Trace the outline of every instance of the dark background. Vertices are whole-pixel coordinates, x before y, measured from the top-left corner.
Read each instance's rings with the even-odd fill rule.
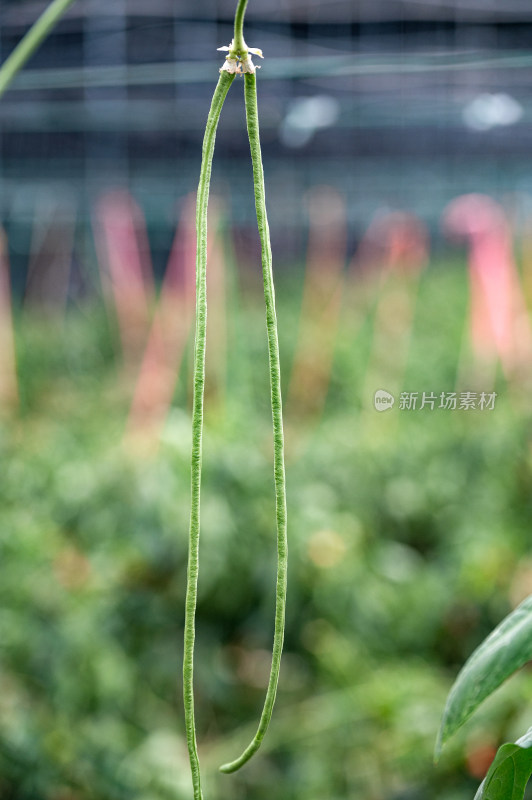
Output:
[[[413,210],[430,226],[438,246],[438,219],[446,202],[465,191],[482,191],[500,198],[518,192],[521,199],[532,189],[529,155],[532,145],[532,10],[527,2],[381,2],[251,2],[245,23],[249,46],[259,45],[266,55],[259,77],[262,134],[272,225],[283,262],[301,257],[301,197],[311,185],[328,183],[345,195],[352,247],[379,208]],[[7,224],[21,226],[20,239],[28,239],[25,223],[42,195],[67,194],[82,220],[88,220],[95,197],[110,184],[128,186],[147,213],[159,272],[164,262],[164,226],[178,198],[195,189],[199,170],[198,150],[211,94],[222,59],[215,49],[232,39],[232,3],[153,2],[88,0],[77,2],[19,76],[4,99],[0,113],[1,212]],[[233,194],[250,193],[240,90],[238,84],[231,92],[219,128],[214,181],[227,198],[236,225],[253,223],[253,203],[232,203]],[[0,53],[6,57],[44,4],[32,2],[6,2],[0,12]],[[15,262],[23,270],[23,254]]]

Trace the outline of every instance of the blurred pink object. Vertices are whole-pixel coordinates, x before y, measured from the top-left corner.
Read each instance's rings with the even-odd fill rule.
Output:
[[[160,299],[154,317],[136,385],[128,423],[127,437],[142,435],[145,441],[155,444],[170,407],[180,364],[192,324],[194,314],[196,243],[195,218],[196,196],[193,192],[185,198],[161,290]],[[216,223],[210,215],[209,230],[216,230]],[[212,244],[213,237],[209,234],[208,249]]]
[[[357,278],[366,284],[366,309],[371,309],[374,296],[376,301],[373,324],[373,339],[363,393],[363,402],[372,408],[374,392],[382,387],[394,394],[401,391],[408,354],[420,276],[428,261],[429,253],[429,237],[425,224],[413,214],[406,212],[381,212],[376,215],[364,237],[353,261],[358,272]]]
[[[68,295],[74,244],[74,237],[76,221],[76,208],[72,198],[45,195],[39,197],[36,203],[27,280],[24,300],[26,306],[41,313],[48,313],[59,321],[66,307]]]
[[[352,267],[366,272],[378,270],[386,273],[393,270],[405,273],[416,273],[426,266],[428,259],[428,234],[424,223],[411,213],[398,211],[390,212],[381,211],[375,216],[363,238],[352,262]]]
[[[18,383],[17,379],[11,299],[10,276],[7,239],[4,230],[0,227],[0,412],[4,413],[12,411],[18,405]]]
[[[344,281],[344,269],[346,258],[347,224],[346,199],[331,186],[315,186],[308,195],[309,213],[309,233],[304,287],[297,348],[295,352],[287,404],[288,411],[296,414],[311,413],[317,418],[321,414],[329,387]]]
[[[96,212],[95,238],[98,251],[104,294],[113,296],[125,362],[128,369],[137,366],[145,344],[150,322],[150,306],[153,295],[153,281],[151,260],[143,213],[127,191],[117,190],[104,194],[97,203]]]
[[[460,197],[453,201],[444,212],[443,224],[446,234],[456,239],[465,239],[469,246],[471,338],[474,355],[479,361],[490,362],[499,357],[505,376],[509,377],[522,367],[532,367],[532,337],[526,305],[514,260],[509,226],[502,208],[488,196],[472,194]]]

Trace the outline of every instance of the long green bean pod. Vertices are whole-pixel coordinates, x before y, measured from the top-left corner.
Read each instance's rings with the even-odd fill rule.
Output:
[[[230,773],[236,771],[247,762],[260,747],[271,719],[278,683],[284,635],[287,577],[287,522],[284,453],[280,367],[275,300],[272,270],[272,255],[265,199],[264,176],[260,146],[256,83],[256,74],[247,72],[244,76],[245,91],[246,117],[253,169],[256,212],[261,247],[269,362],[274,445],[274,478],[276,505],[277,539],[277,574],[274,637],[270,675],[263,709],[256,734],[239,758],[220,767],[221,772]]]
[[[194,794],[194,800],[202,800],[199,760],[196,741],[193,684],[193,669],[199,552],[200,524],[200,504],[203,418],[207,309],[206,280],[207,245],[207,213],[211,172],[216,132],[222,107],[235,76],[222,71],[214,93],[204,135],[200,176],[197,198],[196,220],[197,236],[196,277],[196,320],[194,362],[194,383],[192,429],[191,501],[184,637],[183,684],[186,736],[191,768]]]

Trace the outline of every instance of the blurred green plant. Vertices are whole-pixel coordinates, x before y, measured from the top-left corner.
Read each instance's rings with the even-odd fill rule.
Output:
[[[482,644],[472,654],[457,677],[446,702],[436,749],[438,756],[442,746],[467,720],[482,702],[498,688],[506,679],[532,659],[532,596],[530,596],[502,621]],[[528,780],[532,772],[532,737],[529,733],[516,744],[505,744],[501,746],[480,789],[476,796],[477,800],[522,800]]]
[[[524,795],[528,781],[532,773],[532,739],[531,730],[523,738],[514,744],[505,744],[500,747],[481,786],[475,796],[475,800],[523,800]]]
[[[231,797],[270,800],[272,779],[278,800],[359,797],[369,800],[468,800],[488,768],[484,754],[526,729],[526,704],[532,702],[532,686],[524,670],[499,689],[447,746],[437,770],[431,767],[432,736],[437,727],[451,673],[523,592],[530,575],[529,525],[532,472],[529,408],[518,411],[502,390],[494,413],[368,412],[361,393],[374,320],[370,315],[355,344],[349,306],[341,321],[329,395],[319,427],[310,429],[296,407],[286,420],[291,481],[291,541],[294,554],[279,707],[258,759],[231,777]],[[186,376],[181,374],[157,458],[135,457],[120,446],[131,398],[120,382],[120,344],[102,306],[71,308],[61,325],[27,313],[14,315],[22,411],[0,427],[0,687],[0,796],[16,800],[184,800],[191,795],[186,742],[176,721],[182,621],[175,614],[186,584],[190,419]],[[210,798],[225,798],[227,778],[216,769],[226,753],[254,735],[249,723],[268,678],[272,590],[270,455],[263,318],[259,280],[232,319],[228,347],[237,348],[246,367],[230,362],[225,415],[207,411],[205,423],[202,578],[199,592],[196,679],[203,779]],[[452,387],[465,308],[463,271],[441,263],[423,276],[406,379],[408,387]],[[291,354],[303,274],[281,274],[278,301],[280,348]]]

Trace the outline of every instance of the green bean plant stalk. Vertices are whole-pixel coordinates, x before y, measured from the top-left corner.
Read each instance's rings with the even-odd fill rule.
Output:
[[[199,560],[201,473],[207,310],[206,287],[207,215],[210,178],[216,131],[222,107],[228,91],[236,75],[244,75],[244,84],[247,130],[250,144],[257,220],[261,249],[266,316],[274,447],[274,481],[276,505],[277,545],[277,573],[274,636],[271,669],[263,708],[255,736],[239,757],[221,766],[221,772],[231,773],[243,766],[260,747],[271,719],[278,683],[284,633],[287,578],[287,523],[280,366],[270,239],[265,200],[264,178],[259,133],[256,80],[256,68],[250,55],[262,56],[261,50],[247,47],[243,35],[243,22],[247,0],[239,0],[235,15],[234,38],[230,44],[219,48],[227,53],[214,94],[205,131],[197,204],[197,262],[196,327],[194,362],[194,393],[192,426],[191,506],[185,618],[183,676],[186,734],[193,782],[194,800],[201,800],[202,793],[195,727],[193,677],[195,622]]]

